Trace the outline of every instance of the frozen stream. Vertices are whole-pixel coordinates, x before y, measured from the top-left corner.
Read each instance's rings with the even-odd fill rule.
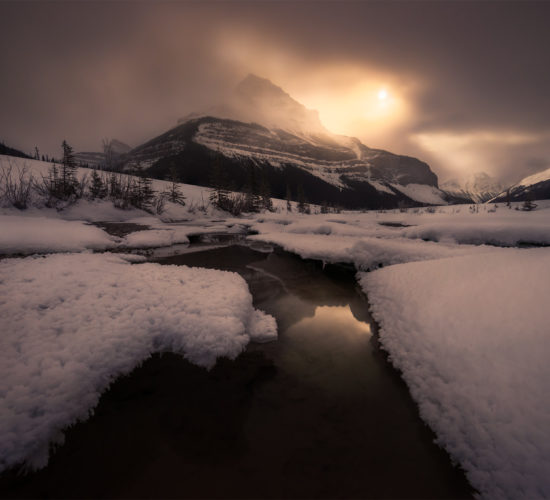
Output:
[[[472,492],[462,473],[451,465],[446,453],[433,444],[434,435],[421,421],[405,385],[380,350],[364,297],[357,291],[352,271],[305,261],[285,252],[264,253],[237,245],[157,259],[160,263],[210,267],[239,272],[247,281],[255,301],[255,306],[275,316],[279,327],[279,341],[266,344],[253,344],[234,362],[222,360],[209,373],[172,354],[155,355],[126,377],[121,378],[105,393],[93,417],[68,431],[66,441],[43,470],[19,478],[6,476],[0,479],[0,492],[7,497],[244,497],[465,498]]]

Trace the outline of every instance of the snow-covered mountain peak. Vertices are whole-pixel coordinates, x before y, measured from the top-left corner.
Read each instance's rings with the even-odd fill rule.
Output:
[[[460,179],[451,179],[441,184],[441,189],[453,195],[460,197],[468,198],[475,202],[480,203],[493,198],[503,191],[505,188],[499,181],[485,172],[474,172]]]

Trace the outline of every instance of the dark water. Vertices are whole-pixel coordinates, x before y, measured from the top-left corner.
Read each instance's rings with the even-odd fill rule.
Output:
[[[356,289],[352,272],[332,267],[326,269],[283,252],[261,253],[241,245],[161,259],[161,263],[195,265],[238,271],[247,281],[257,306],[276,317],[279,328],[279,341],[266,344],[253,344],[235,361],[222,360],[210,372],[189,364],[178,355],[155,355],[130,375],[117,381],[102,399],[92,419],[69,430],[65,445],[54,454],[47,469],[18,478],[13,472],[0,478],[1,495],[12,497],[137,497],[280,498],[284,497],[367,498],[462,498],[471,496],[471,489],[460,471],[452,467],[446,454],[433,444],[434,436],[418,417],[417,410],[398,374],[392,369],[379,347],[365,300]]]

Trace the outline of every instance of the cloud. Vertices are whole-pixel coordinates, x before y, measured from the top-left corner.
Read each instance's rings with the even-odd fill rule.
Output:
[[[79,150],[98,149],[102,137],[115,137],[134,145],[170,128],[180,116],[217,104],[249,71],[268,78],[307,106],[319,109],[321,119],[329,129],[359,137],[368,145],[417,156],[429,162],[439,174],[478,166],[510,178],[532,169],[550,155],[543,139],[525,140],[550,129],[550,74],[545,63],[550,39],[546,21],[550,16],[550,2],[348,2],[344,3],[278,2],[153,3],[145,2],[5,3],[0,3],[0,15],[4,22],[0,37],[5,64],[0,81],[3,108],[0,117],[0,139],[28,150],[36,144],[45,152],[56,153],[64,137]],[[384,106],[375,98],[380,88],[386,88],[391,99]]]

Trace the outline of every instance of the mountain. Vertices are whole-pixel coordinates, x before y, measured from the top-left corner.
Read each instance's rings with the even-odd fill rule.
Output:
[[[179,121],[178,126],[136,148],[122,157],[122,168],[127,171],[141,170],[154,177],[165,178],[172,169],[176,169],[180,182],[211,186],[214,163],[221,163],[225,174],[234,189],[243,189],[250,176],[268,179],[272,196],[284,198],[289,187],[294,199],[301,187],[308,201],[315,203],[329,202],[350,208],[390,208],[398,205],[443,204],[449,197],[438,189],[437,177],[427,164],[417,159],[367,147],[355,138],[333,134],[322,125],[317,112],[308,109],[270,81],[250,74],[236,88],[231,98],[223,104],[210,109],[208,113],[190,115]]]
[[[495,197],[504,191],[505,187],[494,178],[483,172],[476,172],[459,181],[455,179],[444,182],[440,185],[440,189],[444,191],[455,198],[461,199],[469,203],[483,203]]]
[[[108,143],[103,145],[103,152],[79,152],[75,153],[75,158],[78,162],[91,167],[99,167],[104,166],[108,163],[106,151],[110,150],[113,159],[117,159],[121,156],[130,152],[132,148],[126,144],[116,139],[112,139]]]
[[[493,202],[520,201],[543,199],[550,199],[550,168],[529,176],[523,179],[512,187],[507,191],[500,194],[490,201]]]

